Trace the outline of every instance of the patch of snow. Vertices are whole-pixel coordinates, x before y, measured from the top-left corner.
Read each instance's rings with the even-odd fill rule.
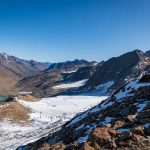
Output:
[[[98,65],[98,62],[96,62],[93,64],[94,66]]]
[[[129,93],[133,90],[136,90],[140,87],[146,86],[150,86],[150,83],[139,83],[138,84],[139,80],[134,80],[136,81],[133,81],[126,85],[124,90],[122,92],[122,88],[117,94],[115,94],[116,99],[119,100],[129,96],[131,96],[134,95]]]
[[[144,124],[145,129],[146,128],[149,128],[150,127],[150,123],[148,123]]]
[[[67,126],[71,125],[81,120],[87,116],[89,112],[90,113],[91,113],[93,109],[93,111],[98,111],[99,109],[97,106],[93,108],[92,109],[91,111],[89,108],[89,110],[81,114],[77,114],[79,115],[75,116],[75,118],[73,118],[69,124]],[[100,96],[102,97],[97,97],[99,99],[99,103],[108,98],[107,96]],[[87,96],[89,97],[90,97],[97,98],[93,96]],[[86,96],[82,96],[85,97],[86,97]]]
[[[98,107],[93,108],[90,112],[90,113],[94,113],[99,111],[101,109]]]
[[[80,115],[78,115],[74,118],[73,119],[67,126],[71,125],[81,120],[86,117],[89,111],[87,112],[86,112]]]
[[[121,129],[117,129],[116,132],[120,133],[125,132],[129,132],[131,130],[127,128],[119,128]]]
[[[2,53],[2,54],[6,60],[7,58],[8,60],[8,55],[6,53]]]
[[[143,71],[138,78],[139,79],[141,79],[146,73],[146,71]]]
[[[62,84],[55,86],[51,87],[56,90],[58,89],[62,89],[73,88],[83,86],[88,80],[89,79],[85,79],[80,81],[64,84]]]
[[[103,84],[98,85],[94,90],[87,92],[86,92],[81,95],[85,95],[96,96],[101,96],[106,95],[107,91],[114,83],[114,81],[110,81],[108,82],[107,82]]]
[[[102,120],[101,124],[104,126],[108,123],[109,123],[114,119],[116,118],[109,117],[109,116],[105,118],[103,122]]]
[[[77,141],[79,143],[83,143],[87,141],[88,140],[88,136],[90,135],[85,135],[84,137],[80,137]]]
[[[101,104],[101,108],[102,110],[105,109],[113,104],[113,102],[111,101],[106,101],[108,100],[104,101],[105,102]]]
[[[86,132],[84,136],[80,137],[77,141],[78,143],[82,143],[87,141],[90,133],[91,133],[94,128],[95,127],[90,127],[92,128],[89,128]]]
[[[68,74],[75,73],[78,69],[70,71],[64,71],[61,73]]]
[[[82,129],[84,126],[84,124],[81,125],[74,130],[76,131]]]
[[[149,101],[144,101],[144,102],[139,104],[136,106],[138,114],[140,112],[147,106],[148,102]]]
[[[22,91],[23,92],[19,92],[19,94],[32,94],[32,92],[28,92]]]

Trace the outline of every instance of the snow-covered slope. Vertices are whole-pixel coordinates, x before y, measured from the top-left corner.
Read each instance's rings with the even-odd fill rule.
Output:
[[[25,101],[20,99],[16,100],[22,105],[26,107],[33,112],[30,115],[30,119],[28,123],[13,123],[7,120],[0,122],[0,132],[1,136],[0,139],[0,143],[2,143],[0,147],[0,150],[15,150],[18,146],[26,144],[41,137],[41,134],[48,132],[55,127],[63,125],[65,122],[69,120],[77,114],[82,112],[96,105],[107,98],[106,96],[99,97],[85,96],[57,96],[59,97],[44,98],[38,101],[34,102]]]
[[[55,86],[51,87],[54,89],[63,89],[74,88],[82,86],[89,80],[87,79],[86,79],[79,81],[70,83],[62,84]]]
[[[19,103],[28,108],[32,110],[32,113],[30,114],[31,118],[32,121],[41,125],[48,126],[52,123],[59,121],[68,120],[75,116],[77,113],[82,112],[99,103],[107,98],[106,96],[99,97],[85,96],[59,96],[57,97],[45,98],[37,102],[29,102],[21,100],[18,100]]]
[[[0,123],[0,141],[1,145],[0,146],[0,150],[14,150],[20,145],[26,144],[26,142],[30,141],[34,137],[42,132],[42,128],[41,130],[37,125],[28,123],[24,124],[26,123],[19,124],[10,122],[11,121],[5,120],[1,122]]]
[[[133,90],[137,90],[138,88],[146,86],[150,86],[150,83],[139,83],[139,80],[136,80],[132,81],[125,86],[124,88],[117,92],[119,93],[115,94],[116,99],[119,101],[121,101],[121,99],[131,96],[133,96],[134,93],[132,93]]]
[[[103,84],[101,84],[97,86],[96,87],[95,89],[87,92],[86,91],[81,94],[82,95],[98,96],[106,95],[109,94],[108,90],[114,83],[114,81],[110,81],[108,82],[107,82]]]

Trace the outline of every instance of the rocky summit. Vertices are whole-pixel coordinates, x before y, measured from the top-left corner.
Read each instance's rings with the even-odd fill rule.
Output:
[[[48,150],[76,150],[122,150],[150,150],[150,75],[146,74],[137,80],[133,80],[129,82],[124,86],[118,90],[113,93],[111,97],[103,101],[98,105],[82,113],[77,114],[73,119],[64,124],[60,130],[56,132],[33,143],[31,143],[24,147],[31,149]]]

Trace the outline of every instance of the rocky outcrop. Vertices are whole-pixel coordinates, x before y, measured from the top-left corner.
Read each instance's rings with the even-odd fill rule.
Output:
[[[130,131],[120,133],[116,132],[113,128],[109,128],[103,127],[105,128],[98,128],[94,129],[90,135],[88,141],[85,143],[87,144],[92,148],[97,150],[106,149],[117,149],[119,150],[124,149],[124,150],[132,149],[139,150],[137,149],[145,150],[150,149],[150,140],[145,137],[139,134],[141,133],[137,132],[132,132],[134,131],[128,132]],[[144,132],[142,131],[144,130],[140,129],[141,132]]]

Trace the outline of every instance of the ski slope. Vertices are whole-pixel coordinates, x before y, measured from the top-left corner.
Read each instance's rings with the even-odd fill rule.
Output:
[[[21,145],[23,145],[35,140],[35,139],[41,135],[46,133],[55,128],[62,125],[67,121],[74,117],[75,115],[88,109],[96,105],[107,98],[106,96],[99,97],[93,96],[56,96],[58,97],[44,98],[39,101],[33,102],[29,102],[19,99],[17,99],[18,102],[32,111],[29,115],[30,115],[30,120],[27,122],[22,122],[21,124],[17,123],[14,123],[7,120],[0,122],[0,143],[2,143],[0,147],[1,150],[14,150]]]
[[[106,96],[99,97],[89,96],[56,96],[58,97],[44,98],[37,102],[29,102],[21,100],[18,100],[19,103],[28,108],[32,110],[32,112],[30,115],[31,120],[36,123],[41,124],[43,127],[43,122],[45,127],[50,125],[52,123],[58,122],[62,122],[68,120],[69,120],[77,114],[77,113],[82,112],[96,105],[107,98]]]

